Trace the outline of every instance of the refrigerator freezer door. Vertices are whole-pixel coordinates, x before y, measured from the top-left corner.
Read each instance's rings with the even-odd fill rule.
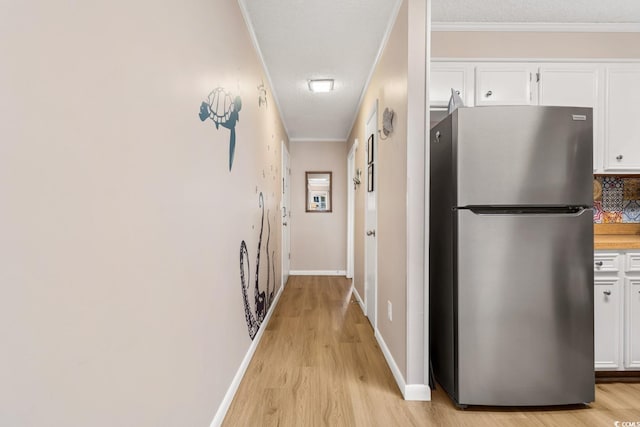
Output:
[[[454,132],[453,149],[457,154],[456,174],[457,178],[457,206],[492,205],[566,205],[589,206],[593,205],[592,192],[593,169],[592,165],[593,149],[592,112],[591,108],[563,107],[512,106],[508,107],[486,107],[459,109],[457,119],[458,133]]]
[[[457,214],[458,314],[457,338],[458,346],[458,403],[472,405],[558,405],[590,402],[594,400],[593,287],[593,257],[592,210],[584,210],[577,214],[487,215],[477,214],[469,210],[458,210]]]

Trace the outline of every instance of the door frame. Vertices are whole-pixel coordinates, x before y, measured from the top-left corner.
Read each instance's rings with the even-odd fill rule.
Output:
[[[356,173],[356,163],[355,154],[359,144],[359,140],[356,138],[348,154],[347,163],[347,193],[348,197],[347,228],[347,246],[346,277],[351,280],[353,285],[354,274],[355,254],[354,255],[355,211],[355,194],[354,181]]]
[[[365,185],[364,193],[364,260],[364,298],[365,314],[369,319],[373,327],[374,331],[377,331],[377,317],[378,313],[377,306],[378,289],[377,276],[377,244],[374,256],[374,265],[369,267],[368,258],[367,236],[368,216],[368,190]],[[375,99],[365,122],[365,140],[368,140],[369,135],[373,134],[374,138],[373,146],[374,148],[374,166],[377,161],[377,149],[378,137],[377,133],[378,113],[378,99]],[[374,230],[377,230],[377,214],[378,206],[377,199],[379,167],[374,167],[374,180],[373,185],[375,196],[375,205],[376,217]],[[371,291],[367,288],[371,285],[367,279],[369,268],[372,268],[374,277]],[[362,172],[367,177],[364,184],[368,184],[368,170]],[[367,149],[365,149],[365,165],[367,162]],[[373,300],[369,300],[370,292]]]
[[[281,140],[281,166],[282,190],[280,208],[281,232],[281,289],[285,286],[289,276],[290,270],[291,232],[291,222],[290,191],[290,155],[284,140]],[[283,225],[285,220],[288,225]],[[285,249],[289,250],[285,254]],[[285,185],[287,181],[289,185]],[[284,244],[288,241],[287,245]]]

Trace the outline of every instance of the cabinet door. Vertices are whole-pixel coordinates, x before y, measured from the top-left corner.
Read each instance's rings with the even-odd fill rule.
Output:
[[[601,119],[601,110],[599,92],[601,70],[597,64],[544,64],[540,66],[538,94],[539,105],[589,107],[593,108],[593,122],[594,172],[600,169],[602,130]]]
[[[431,107],[447,107],[451,96],[451,89],[456,90],[463,100],[466,106],[473,106],[473,65],[461,63],[432,63],[431,66],[429,94]]]
[[[632,369],[640,369],[640,278],[635,279],[627,279],[626,286],[627,290],[626,301],[626,317],[625,321],[626,331],[626,337],[625,367]]]
[[[537,104],[537,93],[531,90],[537,68],[536,64],[524,63],[496,63],[494,64],[484,64],[476,66],[475,99],[476,105],[524,105]]]
[[[604,166],[606,171],[638,172],[640,168],[640,64],[620,64],[606,67],[606,104]]]
[[[621,303],[620,281],[616,278],[607,279],[603,278],[595,278],[594,305],[594,346],[595,368],[614,370],[622,368],[621,359],[621,338],[622,334],[621,325],[622,316]]]

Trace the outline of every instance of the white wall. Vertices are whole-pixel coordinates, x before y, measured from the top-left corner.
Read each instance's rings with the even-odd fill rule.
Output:
[[[0,16],[0,204],[0,336],[3,340],[0,361],[0,426],[204,426],[210,423],[250,344],[241,292],[239,254],[241,241],[247,241],[251,282],[254,276],[261,216],[257,193],[265,193],[265,227],[261,259],[261,288],[266,289],[266,220],[271,223],[270,255],[275,269],[270,286],[279,275],[279,227],[280,139],[287,139],[269,89],[268,108],[259,107],[257,85],[266,80],[236,2],[224,0],[117,0],[98,2],[28,0],[4,3]],[[228,171],[229,130],[198,119],[200,104],[214,88],[221,86],[242,98],[234,166]]]
[[[309,271],[337,274],[346,270],[347,201],[346,183],[347,177],[347,162],[344,141],[323,141],[305,142],[292,142],[290,146],[291,162],[291,266],[292,272]],[[305,212],[305,171],[332,171],[332,213],[313,213]]]

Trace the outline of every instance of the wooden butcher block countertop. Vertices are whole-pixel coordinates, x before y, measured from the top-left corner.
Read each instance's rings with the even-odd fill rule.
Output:
[[[640,249],[640,224],[594,224],[594,250],[611,250]]]

